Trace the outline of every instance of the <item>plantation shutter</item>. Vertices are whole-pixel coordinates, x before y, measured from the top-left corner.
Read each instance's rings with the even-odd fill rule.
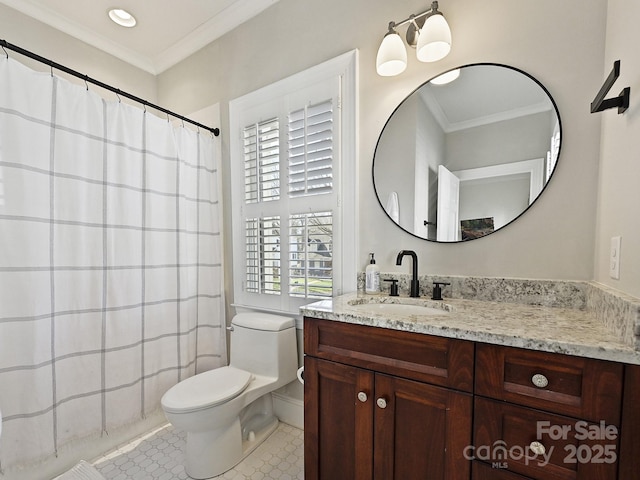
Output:
[[[288,118],[289,170],[289,195],[293,197],[307,195],[330,193],[333,187],[333,112],[331,99],[321,103],[303,108],[290,113]]]
[[[265,218],[250,218],[245,220],[246,272],[246,280],[245,287],[247,292],[280,295],[280,243],[279,239],[280,221],[279,217],[267,217]]]
[[[279,150],[279,120],[276,118],[245,127],[243,134],[245,169],[245,202],[252,203],[275,200],[279,199],[280,193]]]
[[[331,194],[333,190],[334,146],[333,120],[333,99],[329,98],[320,102],[304,106],[286,114],[286,138],[282,138],[283,134],[277,117],[244,126],[243,134],[245,204],[256,209],[268,202],[272,205],[266,209],[281,215],[253,216],[245,218],[245,292],[274,295],[288,295],[301,298],[314,298],[331,297],[333,290],[333,215],[326,204],[317,212],[298,213],[296,209],[309,208],[307,197],[314,196],[316,205],[319,196]],[[287,198],[282,198],[280,190],[281,168],[286,168]],[[282,159],[280,146],[286,144],[286,160]],[[281,258],[281,244],[287,246],[288,254]],[[289,223],[281,226],[281,218]]]

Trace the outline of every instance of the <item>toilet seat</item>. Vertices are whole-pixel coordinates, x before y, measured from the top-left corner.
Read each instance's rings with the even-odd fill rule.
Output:
[[[176,413],[187,413],[218,405],[236,397],[245,390],[253,378],[251,373],[233,367],[227,366],[201,373],[180,382],[168,390],[162,398],[161,403],[165,411]]]

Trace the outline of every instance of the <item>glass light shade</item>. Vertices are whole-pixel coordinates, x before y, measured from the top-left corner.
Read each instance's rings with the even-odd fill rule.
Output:
[[[443,15],[438,13],[427,18],[420,32],[417,45],[417,50],[416,54],[418,59],[423,62],[435,62],[445,57],[450,52],[451,46],[451,30],[446,20]]]
[[[380,46],[377,54],[376,63],[377,73],[381,76],[394,76],[400,74],[406,69],[407,63],[407,55],[405,46],[399,34],[394,31],[386,34]]]
[[[456,69],[444,73],[432,79],[430,82],[435,85],[444,85],[449,83],[457,79],[460,75],[460,69]]]

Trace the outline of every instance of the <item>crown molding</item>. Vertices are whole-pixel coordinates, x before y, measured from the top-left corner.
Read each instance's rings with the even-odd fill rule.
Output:
[[[158,74],[168,69],[240,25],[249,19],[257,15],[280,0],[238,0],[207,22],[157,56],[152,60]]]
[[[89,29],[77,22],[72,21],[53,10],[42,6],[31,0],[0,0],[1,3],[91,46],[103,51],[150,74],[157,75],[170,68],[202,48],[277,2],[279,0],[238,0],[164,51],[152,57],[141,54],[118,42],[112,40]]]

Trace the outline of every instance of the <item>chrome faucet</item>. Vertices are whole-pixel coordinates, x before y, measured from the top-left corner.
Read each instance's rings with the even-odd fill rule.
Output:
[[[420,296],[419,293],[418,268],[418,260],[417,256],[415,252],[410,250],[403,250],[398,253],[396,261],[396,265],[401,265],[404,256],[409,254],[412,258],[412,279],[410,285],[410,297],[416,298]]]

